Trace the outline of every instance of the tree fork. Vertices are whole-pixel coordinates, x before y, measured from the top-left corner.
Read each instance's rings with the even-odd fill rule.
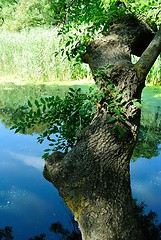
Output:
[[[135,22],[123,23],[112,26],[106,36],[91,43],[87,48],[86,54],[82,58],[89,64],[95,79],[101,89],[108,91],[106,81],[111,79],[115,92],[121,94],[119,101],[123,100],[122,103],[124,122],[118,118],[114,121],[110,121],[111,117],[115,117],[115,113],[110,111],[108,107],[109,93],[105,97],[101,103],[96,115],[89,126],[83,131],[76,144],[68,154],[56,152],[47,158],[44,169],[44,177],[55,186],[75,216],[82,234],[82,240],[144,240],[134,209],[134,202],[132,198],[130,183],[130,176],[129,165],[131,157],[137,138],[138,131],[140,123],[140,109],[135,106],[135,100],[140,101],[142,90],[145,84],[145,78],[147,74],[161,50],[161,31],[160,29],[152,41],[153,34],[146,25],[136,20]],[[134,66],[131,62],[131,53],[141,55],[140,60]],[[100,68],[104,68],[104,75],[98,74]],[[147,42],[142,42],[143,35]],[[150,53],[155,49],[155,54]],[[112,67],[108,68],[109,64]]]

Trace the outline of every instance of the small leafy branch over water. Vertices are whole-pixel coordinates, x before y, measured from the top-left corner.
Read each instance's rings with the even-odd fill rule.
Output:
[[[98,90],[90,88],[87,93],[83,93],[80,88],[76,89],[70,88],[68,92],[63,99],[58,96],[54,96],[42,98],[39,100],[35,100],[35,102],[28,101],[28,103],[24,106],[19,107],[13,120],[15,125],[10,129],[16,129],[15,133],[16,132],[26,133],[35,125],[39,125],[46,124],[46,129],[38,138],[38,142],[41,143],[47,138],[51,143],[49,144],[50,148],[45,150],[44,158],[48,156],[50,150],[61,150],[67,152],[76,143],[80,130],[81,130],[88,126],[93,117],[95,113],[95,107],[96,103],[100,100],[101,96],[98,92]]]

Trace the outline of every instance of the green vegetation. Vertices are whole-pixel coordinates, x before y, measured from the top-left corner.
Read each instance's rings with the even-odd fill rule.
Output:
[[[133,157],[132,159],[133,161],[138,159],[139,157],[143,157],[149,159],[160,154],[160,148],[158,148],[158,147],[161,142],[161,109],[160,105],[161,101],[161,87],[149,87],[151,86],[144,88],[142,99],[142,112],[141,125],[140,129],[137,143],[133,153]]]
[[[149,73],[147,79],[147,83],[150,83],[152,85],[161,85],[161,53],[160,55],[157,59],[155,63]]]
[[[38,138],[38,142],[42,143],[46,137],[51,143],[49,144],[50,148],[45,150],[46,154],[45,153],[44,158],[48,156],[49,152],[55,150],[59,150],[67,152],[76,142],[78,137],[81,130],[88,126],[94,115],[95,111],[95,106],[101,96],[98,94],[98,90],[91,89],[91,87],[87,93],[82,92],[80,87],[77,89],[69,88],[69,92],[65,94],[64,99],[58,96],[54,96],[37,99],[33,103],[28,100],[28,104],[18,108],[15,112],[17,112],[12,119],[14,123],[13,129],[17,129],[15,132],[27,133],[37,125],[40,126],[44,126],[45,124],[46,128],[43,132]]]
[[[55,28],[50,29],[40,28],[34,28],[29,30],[23,30],[20,32],[12,32],[4,30],[0,32],[0,82],[4,82],[8,81],[15,82],[22,82],[20,83],[29,82],[35,83],[46,82],[54,82],[55,84],[59,81],[61,82],[65,81],[83,79],[89,75],[89,71],[88,66],[80,64],[74,67],[74,60],[70,62],[64,58],[62,63],[62,56],[58,55],[56,58],[54,54],[56,50],[58,52],[60,38],[57,34],[57,29]]]
[[[50,0],[44,0],[40,2],[37,0],[26,1],[22,0],[17,1],[11,0],[6,1],[0,0],[1,21],[0,44],[0,82],[6,81],[17,82],[23,84],[27,82],[37,83],[43,83],[48,82],[53,83],[84,79],[92,80],[88,66],[81,63],[81,57],[90,41],[98,36],[105,35],[110,26],[117,24],[118,21],[128,21],[129,17],[136,15],[142,20],[147,22],[154,32],[160,25],[161,21],[159,1],[139,1],[125,1],[126,7],[119,6],[120,2],[113,0],[114,1],[101,0],[97,1],[93,0],[88,1],[84,0],[66,1],[58,0],[54,2]],[[62,99],[59,97],[47,97],[43,96],[39,101],[33,102],[31,97],[25,99],[28,105],[20,109],[20,112],[24,111],[25,115],[25,119],[21,118],[14,123],[18,131],[26,132],[23,125],[31,132],[36,123],[44,125],[48,124],[47,129],[39,139],[40,143],[45,136],[49,139],[51,134],[58,134],[58,140],[56,148],[66,150],[74,145],[76,140],[76,136],[80,129],[86,127],[87,123],[92,119],[94,112],[94,105],[100,96],[94,99],[90,91],[86,94],[78,90],[70,89],[69,93]],[[147,80],[148,83],[156,84],[160,83],[161,70],[160,65],[161,57],[159,57],[152,69]],[[112,112],[115,112],[115,117],[110,120],[122,119],[121,113],[117,108],[119,96],[114,94],[112,102],[108,106]],[[56,109],[60,110],[61,114],[57,115]],[[50,145],[54,146],[55,142]]]
[[[85,50],[86,45],[97,35],[105,34],[111,24],[116,24],[118,20],[123,18],[128,21],[128,16],[133,14],[137,15],[148,22],[155,32],[161,22],[160,5],[158,0],[150,1],[124,1],[127,7],[127,9],[117,6],[117,1],[98,0],[100,1],[90,0],[91,1],[83,0],[67,1],[59,0],[55,1],[49,0],[45,0],[41,1],[35,0],[26,1],[22,0],[17,1],[13,0],[0,0],[0,77],[0,81],[24,82],[49,82],[68,81],[78,79],[91,78],[88,67],[84,64],[80,63],[80,56]],[[148,77],[148,83],[156,84],[160,84],[161,71],[160,66],[161,61],[159,56]],[[56,51],[60,53],[55,57]],[[70,62],[66,59],[70,59]]]

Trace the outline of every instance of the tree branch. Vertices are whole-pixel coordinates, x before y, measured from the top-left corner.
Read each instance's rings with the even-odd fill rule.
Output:
[[[136,68],[140,78],[142,79],[140,80],[145,80],[145,79],[147,75],[161,51],[161,28],[160,28],[149,45],[146,49],[141,56],[139,60],[135,65],[135,69]]]

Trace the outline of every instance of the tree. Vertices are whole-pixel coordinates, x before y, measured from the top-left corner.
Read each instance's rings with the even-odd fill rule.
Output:
[[[44,171],[45,178],[54,184],[77,219],[82,235],[82,240],[96,240],[101,239],[116,240],[141,240],[146,239],[140,226],[135,211],[135,205],[131,194],[130,181],[129,164],[137,139],[138,132],[140,124],[140,108],[141,94],[144,87],[146,77],[157,57],[161,51],[161,29],[155,34],[146,22],[136,17],[134,13],[129,11],[117,1],[110,1],[110,8],[105,8],[105,1],[79,1],[65,1],[66,4],[64,10],[65,21],[72,26],[75,17],[77,22],[81,15],[86,18],[89,24],[87,33],[82,42],[74,45],[70,51],[66,51],[68,58],[72,55],[81,56],[83,61],[89,64],[96,82],[102,95],[102,97],[97,105],[97,110],[95,115],[88,126],[85,127],[80,133],[75,144],[69,152],[65,153],[58,151],[53,152],[46,160]],[[88,40],[101,28],[102,30],[102,36],[98,39]],[[131,61],[131,53],[140,57],[138,61],[135,65]],[[67,42],[66,47],[67,48],[74,39]],[[65,10],[70,9],[69,16]],[[62,30],[66,31],[67,25]],[[107,16],[108,24],[105,21]]]
[[[137,138],[140,121],[140,111],[139,104],[141,97],[141,92],[145,85],[145,79],[154,62],[161,51],[161,30],[158,31],[152,41],[153,34],[149,27],[143,22],[139,21],[136,17],[124,15],[124,19],[120,18],[117,22],[112,25],[106,35],[99,39],[94,41],[87,46],[86,51],[83,57],[83,61],[89,64],[94,76],[96,83],[99,84],[100,91],[104,91],[104,96],[100,102],[97,112],[91,123],[81,134],[76,144],[68,154],[58,152],[54,152],[46,161],[44,172],[45,177],[55,185],[77,219],[84,240],[91,239],[144,239],[139,224],[136,219],[132,200],[130,184],[129,163]],[[136,64],[132,64],[130,59],[131,53],[141,57]],[[115,106],[110,106],[112,102]]]
[[[101,102],[96,115],[89,126],[83,131],[76,144],[68,154],[58,152],[54,152],[46,161],[44,172],[45,177],[57,187],[61,195],[74,214],[79,224],[83,239],[143,239],[142,232],[135,217],[132,200],[130,184],[129,163],[137,138],[138,131],[140,123],[140,109],[137,105],[141,98],[141,92],[145,83],[145,78],[147,74],[161,50],[161,29],[157,33],[147,49],[143,53],[138,61],[134,66],[130,61],[130,53],[138,54],[138,50],[141,54],[145,47],[141,45],[142,33],[148,39],[149,34],[149,29],[145,29],[136,22],[132,21],[132,24],[119,23],[108,32],[108,35],[99,40],[92,42],[87,48],[87,52],[84,57],[91,67],[96,81],[105,92],[105,95]],[[109,102],[114,101],[113,97],[118,100],[118,104],[113,107],[109,107]],[[102,73],[97,73],[100,68],[104,68]],[[105,67],[111,65],[110,69]]]

